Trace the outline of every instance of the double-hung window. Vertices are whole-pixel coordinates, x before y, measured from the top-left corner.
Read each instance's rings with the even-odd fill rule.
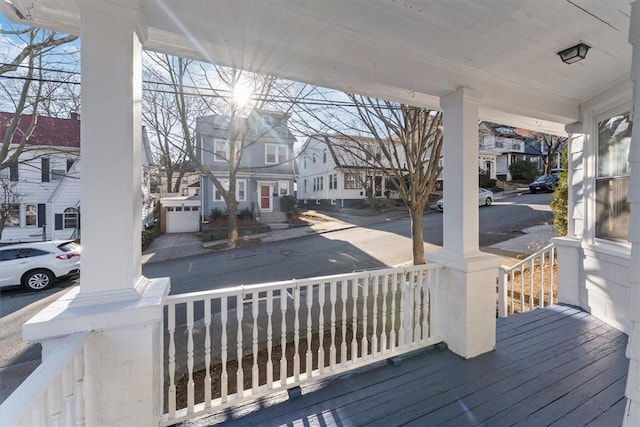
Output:
[[[287,162],[288,158],[288,145],[270,144],[265,144],[265,164],[283,164]]]
[[[612,240],[627,241],[630,215],[630,209],[627,199],[629,184],[629,175],[630,171],[628,157],[631,140],[632,123],[629,119],[629,112],[607,118],[598,122],[597,145],[598,154],[597,159],[596,194],[596,237]]]
[[[236,201],[241,202],[247,200],[247,189],[246,180],[236,180],[236,192],[235,190],[236,197]],[[214,192],[214,201],[222,201],[224,200],[220,191],[214,186],[213,190]],[[225,191],[228,191],[229,187],[229,179],[221,179],[220,182]]]
[[[224,140],[214,140],[214,162],[225,162],[229,160],[230,154],[229,152],[230,150],[228,141]]]

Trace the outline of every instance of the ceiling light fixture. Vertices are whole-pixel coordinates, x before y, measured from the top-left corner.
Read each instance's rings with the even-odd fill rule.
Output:
[[[557,53],[560,57],[563,62],[567,64],[571,64],[583,60],[586,56],[587,52],[590,48],[590,46],[582,42],[576,45],[563,50]]]

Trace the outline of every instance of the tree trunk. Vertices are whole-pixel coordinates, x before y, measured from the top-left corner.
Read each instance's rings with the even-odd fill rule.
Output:
[[[424,203],[419,203],[413,202],[410,208],[411,225],[412,247],[413,265],[418,265],[426,263],[424,256],[424,240],[423,236],[424,222]]]
[[[234,197],[229,197],[227,201],[226,200],[228,219],[228,247],[235,248],[237,244],[238,238],[238,229],[237,206],[237,202]]]

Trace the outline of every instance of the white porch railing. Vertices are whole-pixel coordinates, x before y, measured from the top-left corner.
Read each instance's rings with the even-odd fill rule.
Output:
[[[375,362],[439,342],[431,322],[435,289],[442,266],[430,264],[264,284],[171,296],[166,299],[165,326],[165,411],[160,424],[168,425],[269,393],[274,390],[291,388],[311,379],[317,379]]]
[[[555,244],[552,243],[510,267],[504,266],[500,267],[498,277],[498,317],[505,317],[512,314],[524,312],[551,305],[557,301],[557,294],[555,290],[555,274],[556,252]]]
[[[0,426],[40,426],[51,425],[68,426],[72,425],[79,426],[85,426],[85,413],[83,388],[84,376],[84,345],[90,333],[86,332],[80,332],[69,336],[62,340],[50,356],[45,359],[42,363],[3,403],[0,407]]]

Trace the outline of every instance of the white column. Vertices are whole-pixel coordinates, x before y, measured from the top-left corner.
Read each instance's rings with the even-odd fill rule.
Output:
[[[495,345],[496,295],[497,270],[502,259],[479,251],[478,174],[478,112],[481,94],[467,88],[462,88],[441,99],[441,105],[444,111],[444,131],[443,152],[444,160],[443,177],[444,181],[443,250],[426,254],[428,261],[440,263],[446,266],[441,283],[435,294],[434,315],[435,328],[452,351],[467,358],[493,350]]]
[[[94,298],[113,301],[139,298],[146,281],[141,280],[141,102],[142,98],[141,45],[136,32],[136,10],[128,7],[89,1],[81,3],[81,55],[82,77],[81,150],[81,227],[82,245],[81,290],[77,301],[83,303]]]
[[[568,187],[567,214],[567,236],[553,238],[557,248],[557,256],[559,260],[557,276],[558,294],[558,302],[577,306],[586,307],[586,301],[584,297],[583,252],[581,244],[582,240],[575,233],[576,218],[580,217],[580,223],[583,228],[583,214],[576,212],[578,205],[583,213],[584,200],[576,200],[576,194],[583,194],[583,191],[577,192],[576,185],[584,185],[583,161],[584,139],[582,122],[577,122],[564,127],[569,134],[568,143],[568,172],[567,183]],[[576,180],[575,174],[579,175]]]
[[[117,2],[96,2],[92,0],[80,0],[82,63],[81,168],[82,190],[81,208],[82,244],[81,286],[72,289],[29,321],[23,327],[23,339],[42,343],[44,360],[62,344],[61,338],[79,331],[90,332],[84,346],[83,370],[85,375],[83,384],[86,425],[157,425],[161,413],[162,391],[162,337],[161,324],[164,300],[171,286],[168,278],[149,280],[141,276],[141,44],[136,31],[138,19],[138,11]]]
[[[481,96],[478,92],[466,88],[462,88],[445,97],[441,98],[440,104],[444,111],[443,148],[443,190],[444,204],[446,213],[443,217],[443,247],[446,251],[464,256],[478,253],[479,224],[478,201],[478,126],[479,122],[478,113]]]
[[[634,98],[632,102],[632,113],[633,127],[629,157],[631,171],[628,194],[631,213],[629,231],[629,241],[632,243],[629,274],[629,282],[631,290],[628,303],[628,313],[630,324],[629,339],[626,354],[629,359],[629,368],[625,393],[627,401],[623,426],[640,426],[640,310],[637,309],[640,305],[640,3],[634,0],[631,4],[631,12],[629,40],[633,47],[631,75],[634,91]]]

